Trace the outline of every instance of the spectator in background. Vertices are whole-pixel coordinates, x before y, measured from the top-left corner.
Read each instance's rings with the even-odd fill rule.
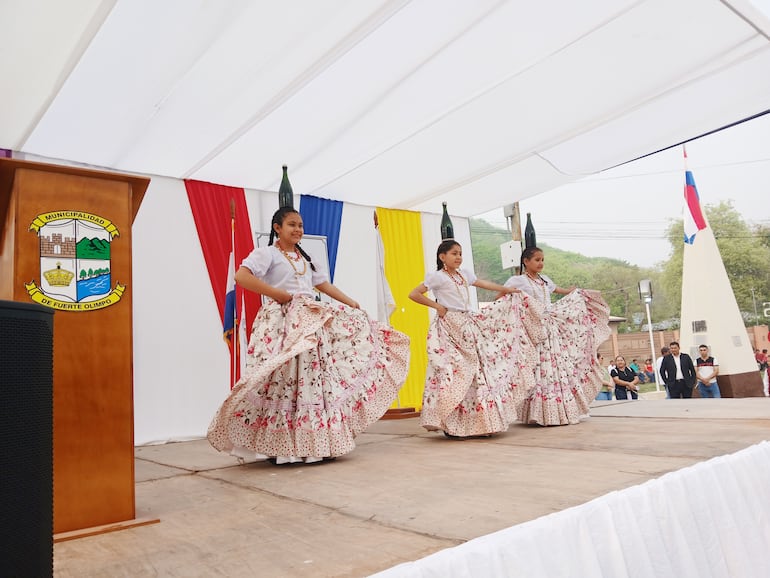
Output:
[[[631,365],[629,363],[629,368],[633,371],[638,378],[640,383],[645,383],[646,379],[638,364],[637,359],[632,359]]]
[[[768,349],[762,349],[762,353],[764,357],[765,361],[764,365],[763,384],[765,396],[768,396],[768,377],[769,372],[768,365],[768,355],[767,357]]]
[[[653,368],[653,363],[651,358],[647,358],[645,361],[644,372],[648,382],[651,383],[656,383],[656,374],[654,366]]]
[[[616,367],[612,370],[611,375],[615,384],[615,398],[618,400],[627,400],[629,392],[633,400],[638,399],[638,386],[639,380],[635,373],[626,364],[624,357],[619,355],[615,360]]]
[[[696,383],[696,373],[694,364],[691,357],[686,353],[681,353],[679,343],[673,340],[669,345],[670,351],[670,355],[665,356],[661,364],[661,378],[666,384],[669,391],[670,398],[675,399],[683,398],[688,399],[692,397],[692,391]]]
[[[668,346],[663,346],[660,351],[661,355],[657,360],[657,375],[660,376],[661,365],[665,357],[670,354],[670,350]],[[663,382],[666,392],[666,399],[670,398],[670,393],[667,385]]]
[[[612,400],[612,391],[614,383],[607,368],[603,365],[604,361],[604,357],[599,353],[597,353],[598,365],[598,370],[601,376],[602,385],[600,390],[595,399],[598,400]]]
[[[718,362],[713,356],[709,356],[709,347],[702,343],[699,347],[700,356],[696,359],[697,375],[697,385],[699,392],[701,398],[721,398],[720,390],[718,385],[717,378],[719,371]]]
[[[755,348],[754,350],[755,356],[763,383],[763,391],[765,396],[768,396],[769,393],[768,388],[768,364],[767,349],[763,349],[761,353],[759,349]]]

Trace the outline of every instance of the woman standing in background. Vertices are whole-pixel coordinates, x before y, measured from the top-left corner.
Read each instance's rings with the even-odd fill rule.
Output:
[[[615,385],[615,398],[618,400],[627,400],[629,393],[634,400],[638,399],[639,383],[639,379],[637,375],[630,366],[627,366],[624,357],[619,355],[615,360],[616,368],[610,373]]]

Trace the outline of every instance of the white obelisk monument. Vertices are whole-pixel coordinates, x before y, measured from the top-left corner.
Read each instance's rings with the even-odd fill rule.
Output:
[[[719,366],[718,382],[722,397],[763,397],[763,388],[750,341],[713,233],[701,209],[699,196],[692,173],[686,169],[684,216],[684,234],[680,342],[681,350],[689,354],[695,362],[699,355],[698,348],[702,343],[710,347],[710,354],[717,359]]]

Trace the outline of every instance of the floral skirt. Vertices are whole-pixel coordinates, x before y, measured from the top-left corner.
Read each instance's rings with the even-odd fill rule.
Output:
[[[594,400],[602,385],[600,369],[596,356],[597,348],[610,337],[609,320],[609,308],[598,291],[578,289],[546,308],[543,319],[548,338],[538,345],[538,361],[534,375],[535,385],[520,408],[520,420],[525,423],[545,425],[565,425],[578,423],[581,417],[588,415],[590,403]]]
[[[436,317],[428,332],[428,363],[421,415],[421,425],[430,430],[442,430],[451,435],[465,437],[506,431],[510,423],[517,419],[516,408],[534,385],[535,348],[533,342],[544,338],[539,313],[543,308],[531,307],[530,299],[517,293],[495,301],[481,312],[449,312],[442,318]]]
[[[354,437],[382,416],[394,400],[407,375],[409,359],[409,338],[404,334],[369,318],[365,312],[338,303],[328,304],[297,296],[290,303],[280,305],[272,301],[260,308],[254,323],[248,348],[245,372],[217,412],[208,429],[208,440],[220,452],[244,448],[267,456],[314,457],[331,457],[346,454],[355,448]]]

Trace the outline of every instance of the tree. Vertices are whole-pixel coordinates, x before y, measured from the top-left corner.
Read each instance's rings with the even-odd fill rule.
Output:
[[[770,248],[770,226],[764,225],[757,225],[754,230],[754,234],[758,239],[761,244],[766,247]]]

